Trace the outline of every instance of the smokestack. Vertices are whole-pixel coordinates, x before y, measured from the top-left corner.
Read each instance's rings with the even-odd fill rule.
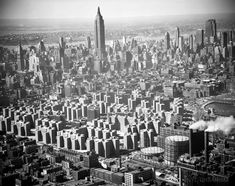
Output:
[[[204,135],[204,146],[205,150],[204,148],[205,154],[205,163],[208,163],[209,161],[209,152],[208,148],[209,144],[209,132],[206,132],[205,130]]]
[[[193,129],[190,129],[189,132],[189,154],[191,158],[193,155],[193,148],[192,150],[193,147],[192,142],[193,138],[192,140],[193,136]]]

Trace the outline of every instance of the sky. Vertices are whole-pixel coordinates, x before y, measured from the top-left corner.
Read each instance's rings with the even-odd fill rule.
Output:
[[[97,11],[97,7],[100,6],[102,15],[106,18],[131,17],[153,16],[158,15],[179,15],[202,14],[229,13],[235,13],[235,0],[0,0],[0,19],[28,19],[37,18],[42,19],[46,18],[57,19],[65,18],[63,19],[74,18],[88,18],[93,19],[95,16]]]

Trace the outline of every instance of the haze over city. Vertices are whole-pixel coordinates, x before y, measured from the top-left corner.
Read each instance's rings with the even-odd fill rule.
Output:
[[[1,0],[0,7],[0,18],[11,19],[15,19],[50,18],[54,19],[63,18],[84,18],[93,19],[95,10],[98,6],[102,7],[102,11],[106,18],[107,19],[111,18],[132,17],[148,16],[163,15],[179,15],[202,14],[232,13],[235,13],[235,2],[232,0],[165,0],[158,0],[112,0],[56,0]]]

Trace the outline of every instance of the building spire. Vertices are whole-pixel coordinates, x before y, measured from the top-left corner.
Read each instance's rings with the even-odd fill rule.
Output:
[[[98,5],[98,9],[97,14],[100,15],[101,15],[100,11],[100,7]]]

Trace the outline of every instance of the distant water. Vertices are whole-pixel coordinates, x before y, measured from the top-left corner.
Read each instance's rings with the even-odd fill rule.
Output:
[[[86,19],[82,18],[75,18],[71,19],[0,19],[0,36],[8,34],[17,34],[36,33],[47,32],[70,31],[92,31],[93,29],[94,20],[90,18]],[[173,27],[188,24],[204,24],[207,19],[214,18],[218,21],[220,27],[234,27],[235,19],[234,21],[235,13],[228,14],[217,14],[187,15],[180,15],[158,16],[154,16],[148,17],[144,16],[140,17],[120,18],[113,18],[111,19],[104,16],[105,26],[106,29],[120,29],[120,28],[124,29],[128,27],[145,27],[146,25],[150,26],[156,24],[169,24],[175,26]]]
[[[94,19],[81,19],[71,19],[67,20],[63,19],[14,19],[8,20],[4,19],[0,19],[0,46],[3,46],[14,49],[20,39],[23,45],[27,46],[30,45],[37,45],[42,38],[46,45],[51,44],[58,44],[59,37],[65,37],[70,36],[73,42],[77,42],[81,43],[86,41],[86,36],[92,36],[94,28]],[[143,35],[143,40],[152,39],[158,40],[163,38],[164,32],[169,31],[170,35],[174,35],[175,27],[180,26],[182,35],[186,35],[193,32],[199,28],[204,28],[206,19],[215,18],[217,22],[217,26],[218,30],[235,28],[235,19],[234,21],[235,14],[217,14],[215,15],[211,15],[169,16],[159,16],[132,18],[123,18],[111,19],[104,17],[106,35],[107,33],[106,41],[115,39],[121,39],[123,35],[133,37],[137,36],[142,37]],[[153,35],[153,37],[146,36],[146,33],[150,35]]]
[[[77,20],[72,19],[68,20],[58,19],[4,19],[0,20],[0,36],[8,34],[19,34],[40,33],[53,32],[72,31],[86,31],[91,29],[92,28],[93,21]]]

